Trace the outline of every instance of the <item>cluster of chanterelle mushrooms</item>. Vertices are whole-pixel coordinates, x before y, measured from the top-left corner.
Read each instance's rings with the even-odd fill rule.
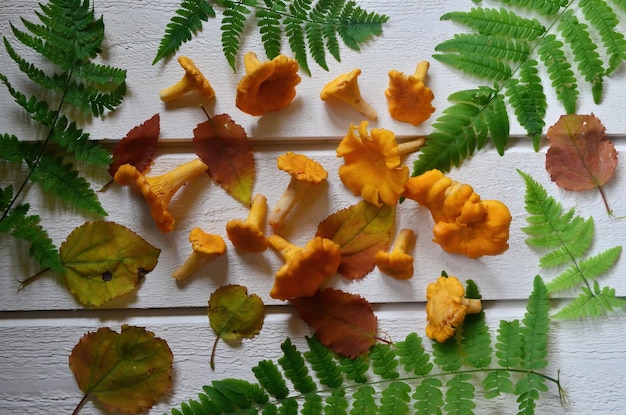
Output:
[[[466,255],[471,258],[499,254],[507,250],[511,216],[507,207],[498,200],[482,200],[469,185],[456,182],[435,169],[418,176],[410,177],[408,167],[402,163],[402,156],[417,151],[424,143],[423,137],[398,144],[394,132],[382,128],[367,130],[368,122],[362,121],[359,126],[352,125],[336,149],[337,156],[345,159],[339,170],[340,180],[356,195],[377,206],[397,204],[401,197],[413,200],[430,210],[434,223],[433,240],[447,252]],[[226,226],[227,237],[236,248],[250,252],[261,252],[271,247],[282,255],[285,262],[277,272],[270,296],[282,300],[313,295],[338,269],[341,259],[341,247],[329,239],[316,236],[303,247],[297,246],[278,235],[278,231],[306,189],[325,180],[328,174],[320,164],[304,155],[287,152],[277,158],[277,167],[291,175],[291,181],[267,218],[274,234],[265,236],[265,217],[268,210],[266,197],[258,193],[252,201],[248,218],[229,221]],[[252,51],[244,55],[245,73],[237,87],[236,106],[243,112],[256,116],[286,108],[296,96],[296,86],[301,82],[297,61],[282,55],[262,63]],[[114,181],[119,184],[135,186],[149,205],[153,219],[162,232],[172,231],[175,222],[168,210],[169,201],[183,184],[209,169],[201,160],[196,159],[179,166],[161,176],[147,177],[130,164],[122,165],[115,174]],[[481,312],[480,300],[465,300],[463,285],[455,276],[443,276],[427,287],[427,336],[441,343],[453,336],[467,313]],[[432,105],[433,93],[424,83],[429,66],[428,62],[422,60],[412,76],[393,70],[389,72],[389,87],[385,92],[390,114],[396,120],[418,125],[428,119],[435,110]],[[397,279],[407,279],[413,276],[413,258],[408,252],[415,235],[413,229],[400,229],[390,252],[380,251],[375,255],[375,262],[380,271]],[[322,100],[342,100],[366,117],[375,121],[377,111],[362,98],[358,84],[359,68],[338,77],[324,87],[320,94]],[[184,279],[191,275],[202,260],[225,254],[226,246],[222,238],[195,228],[188,235],[193,249],[188,259],[172,274],[175,279]],[[190,58],[184,56],[177,59],[186,72],[178,83],[160,91],[159,96],[165,102],[174,100],[191,91],[196,91],[210,99],[216,94],[208,81]]]

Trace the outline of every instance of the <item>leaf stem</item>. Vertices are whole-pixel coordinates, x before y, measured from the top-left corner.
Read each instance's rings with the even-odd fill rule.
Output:
[[[77,415],[82,407],[83,407],[88,397],[88,394],[84,394],[80,401],[72,413],[72,415]]]
[[[210,359],[210,366],[213,371],[214,369],[214,361],[217,345],[221,337],[219,334],[218,334],[213,344]]]
[[[18,289],[18,293],[25,288],[36,281],[43,276],[44,273],[52,269],[48,267],[40,271],[28,278],[22,281],[19,281],[20,285]]]

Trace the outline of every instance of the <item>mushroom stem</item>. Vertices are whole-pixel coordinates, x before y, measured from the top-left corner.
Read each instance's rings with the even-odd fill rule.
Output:
[[[256,194],[252,202],[250,210],[245,222],[257,228],[262,229],[263,227],[263,223],[267,210],[267,200],[265,196],[261,194]]]
[[[311,186],[310,182],[298,180],[294,177],[292,177],[289,183],[270,214],[268,221],[272,228],[277,229],[281,227],[285,219],[294,207],[305,191]]]
[[[272,248],[279,252],[286,262],[289,258],[293,257],[295,253],[301,250],[302,248],[292,243],[278,235],[273,234],[268,237],[268,240]]]
[[[463,297],[461,300],[461,304],[465,305],[467,307],[466,312],[466,314],[477,314],[481,312],[482,310],[482,304],[480,299],[470,299]]]
[[[188,76],[184,76],[180,81],[169,87],[162,89],[159,93],[159,98],[164,102],[168,102],[173,100],[191,91],[195,88],[195,83]]]
[[[161,203],[167,205],[175,193],[192,178],[204,172],[208,169],[208,166],[198,158],[178,166],[172,170],[160,176],[148,177],[145,179],[153,192],[161,198]]]
[[[408,228],[403,228],[399,233],[396,239],[392,248],[391,253],[407,253],[409,244],[410,244],[414,236],[414,231]]]
[[[200,71],[192,60],[185,56],[181,56],[178,61],[185,71],[184,76],[175,84],[169,87],[162,89],[159,93],[159,97],[164,102],[168,102],[178,98],[190,91],[198,89],[202,94],[208,98],[214,97],[215,93],[209,82]]]
[[[244,55],[244,64],[245,72],[248,74],[254,72],[254,70],[260,66],[261,64],[260,60],[259,60],[257,55],[253,52],[249,52],[245,54]]]
[[[178,281],[183,280],[187,278],[197,269],[200,264],[207,256],[199,253],[197,251],[193,251],[188,257],[183,264],[172,273],[172,277]]]
[[[413,139],[398,144],[398,155],[401,156],[413,153],[420,150],[423,145],[425,144],[426,140],[425,136],[420,136]]]
[[[423,82],[427,74],[430,65],[429,62],[424,60],[424,61],[419,62],[413,75],[415,78]]]

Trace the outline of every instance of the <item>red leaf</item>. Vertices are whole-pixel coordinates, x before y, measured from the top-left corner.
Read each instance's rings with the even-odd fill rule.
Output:
[[[134,166],[138,171],[142,172],[149,166],[153,159],[156,152],[160,131],[160,115],[157,113],[151,118],[140,125],[133,128],[129,132],[115,147],[113,151],[113,161],[109,168],[109,175],[114,176],[119,166],[128,163]]]
[[[255,174],[255,166],[253,153],[244,129],[233,121],[228,114],[215,115],[209,120],[198,125],[194,130],[194,136],[193,140],[195,152],[209,168],[208,172],[213,181],[222,187],[226,192],[245,205],[250,207],[252,190]]]
[[[342,355],[351,358],[355,358],[368,350],[376,342],[377,324],[377,319],[368,301],[360,296],[331,288],[327,288],[310,297],[301,297],[290,301],[298,310],[302,319],[315,330],[321,343]]]
[[[546,168],[554,182],[560,187],[567,190],[578,191],[598,188],[607,182],[612,176],[617,164],[617,153],[612,142],[606,139],[605,128],[594,115],[580,115],[572,114],[562,116],[557,123],[548,129],[547,135],[550,147],[546,155]]]

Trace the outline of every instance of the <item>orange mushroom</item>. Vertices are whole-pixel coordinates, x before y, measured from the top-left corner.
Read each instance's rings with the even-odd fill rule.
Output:
[[[406,228],[401,230],[390,252],[382,251],[377,252],[375,256],[375,262],[380,271],[394,278],[402,280],[412,278],[414,271],[414,258],[406,252],[415,235],[411,229]]]
[[[402,163],[401,156],[418,148],[424,141],[423,137],[398,145],[394,132],[384,129],[372,129],[368,135],[367,128],[368,122],[363,120],[358,128],[358,135],[354,133],[357,129],[356,125],[351,125],[347,134],[339,144],[336,151],[337,157],[344,157],[344,163],[339,170],[339,175],[343,183],[356,195],[377,206],[386,205],[392,206],[396,204],[404,191],[409,175],[409,168]]]
[[[201,229],[196,227],[191,230],[189,234],[189,241],[192,245],[192,252],[182,265],[172,273],[172,277],[178,280],[183,280],[189,277],[203,261],[211,259],[225,254],[226,250],[226,246],[222,237],[218,235],[208,234]]]
[[[332,81],[325,85],[320,94],[320,98],[325,101],[332,98],[340,100],[345,102],[351,106],[364,116],[372,120],[377,120],[377,111],[368,103],[362,98],[358,82],[358,77],[361,73],[361,69],[357,68],[350,72],[341,75]]]
[[[235,219],[228,221],[226,226],[227,236],[234,246],[242,250],[250,252],[261,252],[267,249],[269,243],[265,235],[263,228],[264,220],[267,210],[267,200],[265,196],[258,194],[253,199],[249,214],[245,221],[239,219]]]
[[[318,184],[327,179],[328,174],[326,170],[317,162],[304,155],[291,152],[287,152],[277,157],[277,167],[291,175],[291,179],[288,185],[277,202],[268,219],[270,225],[275,229],[279,229],[288,215],[308,188],[312,185]]]
[[[464,297],[465,293],[463,286],[457,278],[453,276],[440,276],[435,283],[430,283],[427,287],[426,297],[427,299],[426,310],[428,323],[426,327],[426,335],[430,338],[440,343],[443,343],[455,335],[456,330],[463,322],[467,314],[476,314],[482,311],[481,299],[468,299]]]
[[[259,116],[269,112],[277,111],[285,108],[292,102],[296,95],[296,86],[302,81],[298,73],[299,67],[298,62],[281,54],[270,61],[260,62],[255,52],[249,52],[244,55],[244,62],[246,73],[237,86],[236,105],[241,111],[254,116]]]
[[[426,61],[422,61],[418,63],[415,73],[408,76],[398,71],[394,70],[389,71],[389,86],[385,93],[388,103],[388,109],[391,116],[398,121],[410,123],[416,126],[428,119],[435,110],[431,103],[433,102],[434,96],[430,88],[426,87],[424,82],[430,63]]]
[[[191,59],[185,56],[181,56],[177,60],[186,72],[180,81],[173,85],[160,91],[159,94],[160,99],[164,102],[168,102],[178,98],[193,90],[197,90],[208,99],[215,97],[215,92],[206,78]]]
[[[414,200],[429,210],[435,222],[433,230],[434,237],[433,241],[439,244],[446,252],[463,254],[471,258],[477,258],[484,255],[499,255],[508,249],[509,228],[512,218],[508,208],[502,202],[495,200],[481,200],[470,185],[459,183],[445,176],[441,171],[434,169],[409,179],[406,185],[405,197]]]
[[[286,263],[277,271],[273,287],[269,295],[274,299],[287,300],[296,298],[313,296],[326,281],[337,272],[341,259],[340,246],[329,239],[317,236],[308,242],[305,247],[296,246],[278,235],[274,234],[268,237],[270,246],[281,254]]]
[[[172,170],[162,175],[153,177],[146,177],[132,165],[128,163],[120,166],[114,176],[114,181],[121,185],[127,185],[136,187],[140,191],[150,208],[151,214],[159,229],[163,232],[170,232],[173,228],[175,221],[168,209],[169,203],[174,194],[185,184],[194,177],[204,172],[209,168],[198,158],[178,166]]]

